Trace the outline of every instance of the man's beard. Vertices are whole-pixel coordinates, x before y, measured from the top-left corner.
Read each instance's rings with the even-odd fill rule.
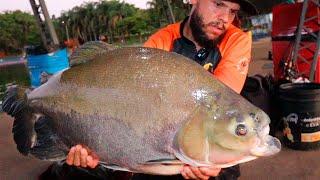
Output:
[[[201,28],[205,26],[203,20],[201,16],[199,15],[197,10],[195,10],[191,16],[190,23],[190,27],[192,35],[194,39],[198,44],[199,45],[205,48],[210,49],[214,47],[220,41],[221,37],[223,37],[224,34],[223,34],[215,39],[213,40],[209,39],[209,38],[203,30],[203,29]]]

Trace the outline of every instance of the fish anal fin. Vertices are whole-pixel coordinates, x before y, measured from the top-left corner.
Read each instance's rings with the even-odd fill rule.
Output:
[[[29,152],[31,147],[35,140],[34,137],[35,137],[35,133],[33,130],[33,125],[34,117],[29,113],[27,108],[24,108],[20,110],[18,114],[12,114],[15,118],[13,125],[13,130],[12,128],[13,136],[14,140],[17,146],[18,151],[24,155],[27,155]]]
[[[36,138],[35,142],[30,150],[30,153],[36,157],[43,160],[49,160],[54,161],[61,160],[65,158],[69,149],[53,131],[52,128],[52,122],[49,118],[45,116],[40,116],[36,121],[34,125],[34,130],[36,134]]]

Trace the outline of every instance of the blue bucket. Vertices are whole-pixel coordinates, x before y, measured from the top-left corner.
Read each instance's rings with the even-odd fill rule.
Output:
[[[60,71],[69,67],[69,63],[66,49],[61,49],[63,50],[59,50],[52,53],[40,55],[29,55],[27,58],[27,63],[30,75],[31,83],[32,87],[37,87],[41,85],[41,80],[40,82],[41,74],[41,73],[54,74],[59,71]]]

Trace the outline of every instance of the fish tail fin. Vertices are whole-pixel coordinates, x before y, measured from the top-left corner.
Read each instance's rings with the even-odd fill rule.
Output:
[[[9,115],[13,117],[14,117],[13,129],[12,129],[14,140],[17,145],[17,150],[24,155],[28,154],[32,145],[32,139],[35,135],[34,131],[32,130],[34,125],[33,121],[32,114],[26,105],[26,103],[21,96],[19,92],[19,87],[17,86],[9,86],[6,92],[3,100],[2,109],[5,112]]]
[[[67,148],[58,137],[52,130],[51,122],[49,118],[40,113],[34,112],[33,109],[28,106],[26,101],[22,98],[21,91],[22,89],[16,86],[13,86],[8,88],[5,94],[2,107],[3,111],[10,115],[10,116],[14,117],[14,121],[12,131],[15,143],[16,143],[18,151],[24,155],[28,155],[29,153],[40,159],[53,160],[59,160],[64,158],[67,152]]]
[[[69,62],[71,67],[88,62],[92,60],[96,57],[105,53],[112,50],[116,49],[116,47],[110,44],[100,41],[91,41],[87,42],[74,51],[71,55],[69,59]]]

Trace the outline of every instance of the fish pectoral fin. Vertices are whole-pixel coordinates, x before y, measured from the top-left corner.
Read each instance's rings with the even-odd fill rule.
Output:
[[[96,57],[105,53],[111,50],[117,49],[116,48],[116,47],[107,43],[105,43],[101,41],[91,41],[84,44],[79,48],[75,50],[72,54],[69,59],[70,66],[72,67],[76,65],[82,64],[88,62],[92,60]]]
[[[122,171],[133,172],[128,169],[120,166],[119,166],[115,164],[110,164],[103,162],[99,162],[99,165],[105,168],[114,170],[118,171]]]
[[[158,159],[160,160],[155,160],[149,161],[138,166],[137,165],[137,170],[145,172],[149,174],[160,175],[171,175],[180,174],[184,165],[185,165],[184,163],[177,159],[169,160],[171,159]]]
[[[144,165],[152,165],[156,164],[171,165],[179,165],[184,164],[184,163],[177,159],[158,159],[156,160],[151,160],[144,163]]]

